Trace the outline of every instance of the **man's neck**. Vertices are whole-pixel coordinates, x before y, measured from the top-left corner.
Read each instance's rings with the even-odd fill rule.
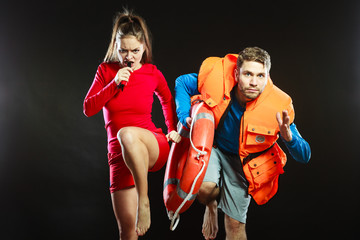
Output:
[[[242,97],[241,94],[238,92],[240,91],[236,85],[235,90],[235,97],[241,107],[242,106],[244,108],[246,108],[246,104],[249,100],[248,99],[244,99],[243,95]]]

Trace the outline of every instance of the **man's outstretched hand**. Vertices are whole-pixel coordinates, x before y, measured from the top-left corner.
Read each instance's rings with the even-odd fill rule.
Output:
[[[290,128],[290,117],[287,111],[288,110],[283,110],[282,113],[282,118],[281,115],[278,111],[276,114],[276,117],[279,125],[280,133],[284,140],[288,142],[290,142],[292,139],[292,134]]]

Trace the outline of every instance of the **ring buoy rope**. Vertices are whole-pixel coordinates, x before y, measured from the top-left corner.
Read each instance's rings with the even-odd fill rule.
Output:
[[[183,127],[181,123],[178,124],[178,133],[182,136],[182,140],[178,143],[172,143],[166,168],[164,180],[164,187],[163,196],[169,219],[171,220],[170,228],[173,232],[178,225],[180,218],[180,214],[188,209],[194,201],[199,190],[206,171],[212,147],[214,135],[214,119],[213,114],[209,107],[202,102],[193,104],[191,114],[193,120],[191,124],[190,131]]]
[[[194,190],[195,184],[197,183],[198,179],[202,174],[206,165],[205,161],[202,158],[201,160],[203,164],[201,169],[197,176],[195,178],[191,187],[191,189],[189,193],[178,208],[170,219],[171,220],[170,229],[170,230],[174,231],[179,223],[180,217],[179,213],[182,208],[185,204],[190,198],[191,197]]]
[[[196,148],[193,143],[192,138],[192,134],[193,126],[196,121],[196,119],[193,119],[192,123],[191,121],[190,134],[190,142],[193,149],[198,153],[197,158],[198,160],[201,154],[202,155],[206,155],[207,153],[206,151],[202,151]],[[195,114],[193,114],[197,117],[198,115],[197,114],[201,106],[202,107],[204,103],[205,102],[200,102],[202,103],[198,104],[197,109],[196,107]]]

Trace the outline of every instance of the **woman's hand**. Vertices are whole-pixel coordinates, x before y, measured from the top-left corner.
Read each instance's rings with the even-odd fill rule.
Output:
[[[178,132],[173,130],[174,131],[172,131],[166,135],[167,141],[171,141],[175,143],[179,143],[181,141],[181,137],[179,133]]]
[[[134,71],[129,67],[124,67],[120,69],[119,70],[116,75],[115,78],[115,82],[118,86],[119,85],[121,81],[127,81],[128,83],[130,75]]]

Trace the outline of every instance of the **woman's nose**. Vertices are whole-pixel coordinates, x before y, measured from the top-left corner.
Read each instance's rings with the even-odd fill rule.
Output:
[[[128,59],[128,60],[132,58],[132,54],[131,51],[128,51],[126,55],[126,59]]]

